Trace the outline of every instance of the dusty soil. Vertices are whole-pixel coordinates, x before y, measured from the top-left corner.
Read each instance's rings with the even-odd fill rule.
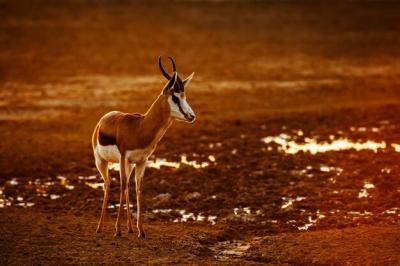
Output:
[[[67,1],[62,3],[35,1],[0,1],[0,261],[1,265],[43,264],[190,264],[357,265],[400,265],[400,116],[400,64],[400,4],[393,2],[294,3],[269,1],[264,3],[152,2]],[[100,116],[110,110],[145,112],[165,83],[157,68],[156,61],[159,54],[174,55],[182,77],[195,70],[196,74],[187,92],[189,102],[198,116],[194,124],[174,123],[151,159],[180,163],[180,167],[148,168],[145,175],[144,192],[146,239],[140,240],[124,231],[122,238],[113,238],[113,232],[119,193],[118,172],[110,170],[114,178],[104,233],[94,233],[102,202],[101,180],[94,164],[90,143],[91,133]],[[313,153],[306,151],[293,152],[290,148],[325,147],[343,140],[362,150],[348,149]]]

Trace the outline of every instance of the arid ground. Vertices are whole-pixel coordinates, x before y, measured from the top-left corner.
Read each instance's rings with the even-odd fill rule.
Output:
[[[52,264],[261,264],[284,265],[400,265],[400,3],[393,1],[292,1],[239,2],[167,1],[158,2],[110,1],[14,1],[0,0],[0,265]],[[110,169],[113,178],[110,201],[103,234],[95,234],[103,197],[102,181],[95,167],[91,147],[91,134],[99,118],[108,111],[145,112],[166,82],[158,70],[157,59],[159,55],[173,55],[177,63],[180,76],[185,77],[195,70],[195,76],[187,91],[188,100],[198,117],[194,124],[175,122],[159,145],[145,174],[144,193],[146,239],[137,239],[137,234],[127,234],[125,226],[120,238],[113,237],[119,195],[118,172]],[[133,185],[130,199],[136,198]],[[132,200],[134,219],[136,203]]]

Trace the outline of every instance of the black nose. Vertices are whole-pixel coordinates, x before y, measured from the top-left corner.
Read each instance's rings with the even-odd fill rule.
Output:
[[[193,115],[189,115],[189,121],[192,122],[194,121],[196,117]]]

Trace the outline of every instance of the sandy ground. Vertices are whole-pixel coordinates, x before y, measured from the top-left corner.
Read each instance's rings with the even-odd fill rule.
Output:
[[[365,265],[400,265],[400,116],[400,74],[399,55],[400,5],[394,2],[284,3],[270,1],[261,3],[153,2],[68,1],[61,3],[37,1],[0,2],[0,265],[40,264],[178,264]],[[99,216],[103,194],[99,174],[95,168],[90,143],[91,133],[98,119],[107,111],[145,112],[165,83],[155,62],[160,54],[175,56],[182,77],[195,71],[196,75],[187,92],[189,102],[198,116],[195,124],[175,123],[169,130],[151,159],[154,164],[146,172],[144,185],[145,227],[147,238],[142,241],[124,231],[122,238],[113,238],[113,232],[119,195],[118,172],[111,170],[113,180],[104,233],[94,234]],[[179,164],[179,168],[155,165],[161,161]]]

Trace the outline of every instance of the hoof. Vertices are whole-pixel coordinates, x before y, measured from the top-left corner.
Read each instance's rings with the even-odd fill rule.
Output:
[[[138,235],[139,240],[140,239],[145,239],[146,237],[144,232],[140,233]]]
[[[102,231],[102,229],[98,228],[96,229],[96,233],[101,233]]]
[[[135,231],[131,228],[128,228],[128,233],[133,233]]]
[[[121,232],[116,232],[114,235],[114,237],[121,237],[122,236]]]

